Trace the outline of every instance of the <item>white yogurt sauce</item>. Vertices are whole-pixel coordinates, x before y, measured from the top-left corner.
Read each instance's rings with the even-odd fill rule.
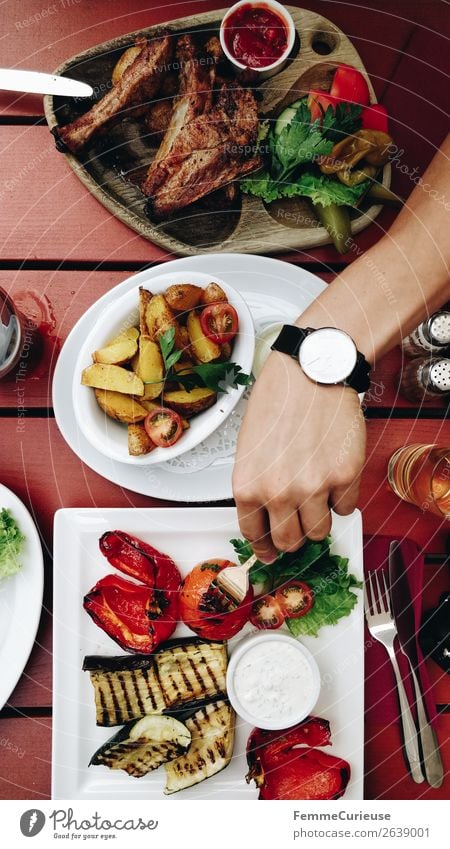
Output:
[[[241,658],[235,670],[233,682],[237,698],[246,712],[255,718],[264,721],[283,719],[282,727],[287,727],[297,721],[304,708],[305,717],[310,707],[314,689],[313,672],[306,658],[293,646],[285,642],[270,642],[262,639],[249,648]]]

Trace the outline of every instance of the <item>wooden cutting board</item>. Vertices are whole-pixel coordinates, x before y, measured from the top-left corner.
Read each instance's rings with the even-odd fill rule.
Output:
[[[282,205],[272,203],[269,210],[260,199],[245,195],[240,195],[231,208],[217,208],[214,204],[203,201],[181,210],[169,221],[155,223],[150,220],[145,209],[145,198],[139,187],[155,151],[140,135],[138,122],[127,118],[108,132],[108,154],[95,139],[80,156],[65,154],[69,164],[90,192],[113,214],[143,237],[165,248],[171,254],[190,255],[218,251],[270,254],[295,249],[308,249],[331,242],[328,233],[318,223],[307,200],[299,198]],[[328,89],[337,64],[344,62],[358,68],[367,78],[373,103],[377,100],[360,56],[346,35],[330,21],[314,12],[287,6],[296,24],[297,38],[290,62],[284,70],[258,87],[260,116],[274,116],[286,105],[307,93],[311,87]],[[137,32],[130,33],[90,48],[64,62],[54,73],[89,82],[99,97],[111,86],[111,72],[120,55],[140,35],[151,36],[162,26],[169,26],[174,33],[193,32],[205,33],[205,38],[218,33],[220,22],[226,10],[224,9],[178,19]],[[87,107],[75,99],[49,96],[44,99],[45,113],[50,129],[77,117]],[[352,213],[352,233],[357,234],[374,220],[381,209],[377,204]],[[383,184],[389,188],[391,172],[388,164],[383,170]]]

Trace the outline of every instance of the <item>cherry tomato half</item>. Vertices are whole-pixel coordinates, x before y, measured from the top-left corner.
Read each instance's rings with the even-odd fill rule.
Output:
[[[238,315],[234,307],[228,303],[223,302],[211,304],[201,311],[200,320],[202,329],[204,334],[213,341],[219,344],[224,344],[232,340],[238,331]]]
[[[159,407],[151,411],[144,420],[144,427],[148,435],[155,445],[162,447],[169,447],[175,444],[181,436],[183,432],[182,421],[178,413],[173,410],[167,408]]]
[[[293,580],[285,585],[277,589],[275,593],[275,598],[285,618],[298,618],[307,614],[314,604],[314,597],[312,589],[305,583],[297,580]]]
[[[250,620],[253,625],[259,629],[272,630],[279,628],[283,624],[285,617],[278,601],[272,594],[267,594],[253,601],[251,611]]]

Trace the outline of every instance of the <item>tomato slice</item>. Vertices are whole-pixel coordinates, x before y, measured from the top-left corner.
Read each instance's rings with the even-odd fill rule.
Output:
[[[219,344],[223,344],[232,340],[235,336],[238,330],[238,315],[234,307],[230,304],[226,302],[222,302],[209,305],[201,312],[200,319],[202,329],[204,334],[213,341]]]
[[[275,596],[267,594],[253,601],[251,611],[250,620],[253,625],[259,629],[264,630],[273,630],[279,628],[283,624],[285,617],[282,611],[279,603]]]
[[[341,64],[337,67],[330,90],[331,95],[342,100],[367,106],[370,101],[370,94],[367,82],[364,76],[354,67],[345,64]]]
[[[388,114],[386,108],[380,104],[375,104],[365,108],[362,113],[362,128],[384,132],[384,133],[388,133]]]
[[[311,89],[308,96],[308,107],[310,110],[311,118],[311,122],[318,120],[322,121],[324,113],[325,113],[330,105],[332,106],[335,111],[337,104],[341,102],[340,98],[333,96],[329,93],[322,90]]]
[[[275,598],[285,618],[298,618],[307,614],[311,609],[314,603],[314,595],[310,586],[302,581],[294,580],[277,589],[275,593]]]
[[[147,433],[151,440],[159,447],[169,447],[175,444],[181,436],[183,432],[182,420],[177,412],[168,408],[160,407],[151,411],[144,420],[144,426]]]

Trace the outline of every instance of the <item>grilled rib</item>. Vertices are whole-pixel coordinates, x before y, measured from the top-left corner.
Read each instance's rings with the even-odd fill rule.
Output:
[[[142,187],[143,192],[149,197],[150,210],[155,217],[162,218],[190,204],[229,182],[260,167],[261,161],[255,150],[257,140],[258,122],[256,103],[252,92],[237,85],[223,85],[219,92],[216,104],[207,112],[189,122],[171,145],[168,155],[159,161],[155,169],[152,164]]]
[[[165,178],[165,167],[159,165],[170,156],[185,127],[196,117],[209,111],[212,105],[212,88],[215,76],[215,65],[208,67],[203,61],[205,57],[201,56],[190,35],[183,35],[177,41],[176,58],[180,67],[179,82],[179,96],[176,100],[169,125],[147,175],[146,182],[155,186]]]
[[[127,67],[119,81],[92,108],[74,121],[57,130],[60,146],[68,148],[71,152],[79,152],[96,132],[114,119],[123,117],[130,108],[151,98],[157,93],[168,70],[167,66],[173,55],[173,37],[166,33],[150,41],[142,38],[142,49],[132,64]]]

